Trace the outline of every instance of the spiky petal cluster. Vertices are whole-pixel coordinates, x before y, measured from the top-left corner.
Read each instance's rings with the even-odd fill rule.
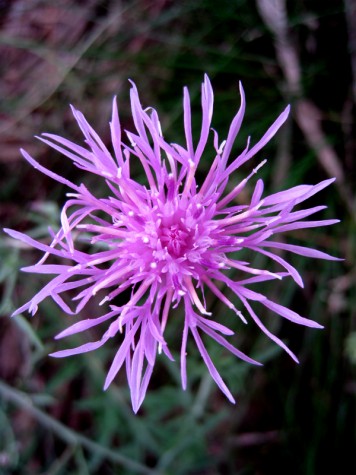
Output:
[[[257,302],[292,322],[316,328],[320,325],[250,289],[251,284],[291,276],[300,287],[304,284],[297,270],[280,255],[280,250],[314,258],[335,259],[324,252],[274,240],[275,233],[334,224],[338,220],[303,221],[309,216],[325,208],[320,206],[294,211],[295,207],[331,183],[329,179],[316,185],[302,185],[263,198],[263,181],[257,180],[250,201],[244,204],[237,198],[264,161],[248,176],[236,185],[236,178],[230,179],[235,171],[254,156],[275,134],[288,117],[288,106],[257,143],[250,148],[250,142],[237,158],[230,157],[233,144],[241,125],[245,109],[244,91],[240,84],[241,105],[231,124],[226,140],[219,142],[217,133],[213,131],[214,160],[202,183],[196,183],[196,170],[206,148],[213,114],[213,90],[206,75],[201,90],[202,122],[199,141],[195,146],[192,137],[190,97],[185,87],[183,100],[185,145],[169,144],[164,139],[157,113],[153,108],[143,109],[135,84],[131,90],[131,105],[135,131],[125,133],[127,138],[124,144],[115,98],[110,126],[114,155],[110,152],[80,112],[73,108],[73,114],[85,137],[86,147],[81,146],[56,135],[44,134],[41,140],[73,161],[76,166],[103,179],[111,192],[105,197],[96,197],[83,183],[79,186],[44,168],[25,151],[21,152],[29,163],[52,178],[72,188],[61,214],[61,228],[57,233],[51,231],[51,244],[45,244],[13,230],[6,230],[10,235],[44,252],[42,259],[35,265],[22,269],[27,272],[56,275],[29,302],[17,310],[16,314],[28,309],[33,315],[44,298],[51,297],[67,314],[78,314],[97,293],[105,294],[101,304],[109,310],[101,316],[79,321],[55,337],[61,338],[104,324],[106,329],[99,340],[75,348],[56,352],[51,356],[62,357],[93,351],[115,336],[119,345],[105,381],[105,390],[125,363],[134,412],[138,410],[144,398],[154,366],[157,353],[163,352],[172,359],[164,334],[166,325],[178,304],[184,305],[180,362],[182,385],[186,387],[186,349],[188,334],[192,335],[212,377],[231,402],[235,401],[211,360],[202,339],[204,333],[238,357],[249,363],[259,364],[234,347],[227,339],[234,332],[211,317],[205,305],[204,289],[212,293],[245,322],[243,314],[225,294],[224,285],[233,291],[247,316],[255,322],[262,331],[297,361],[296,357],[279,338],[269,332],[251,306],[251,302]],[[250,263],[236,259],[242,249],[248,249],[252,258],[259,252],[282,267],[278,273],[253,268]],[[130,175],[130,163],[141,165],[148,180],[140,184]],[[129,295],[126,304],[115,306],[112,300],[128,289]],[[231,279],[229,269],[237,269],[246,277],[237,281]],[[75,293],[73,310],[63,298],[70,291]],[[58,258],[57,263],[47,263],[50,256]]]

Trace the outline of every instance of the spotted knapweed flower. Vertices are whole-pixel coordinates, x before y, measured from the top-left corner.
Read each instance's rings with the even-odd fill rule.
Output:
[[[61,213],[61,227],[58,232],[50,230],[51,242],[46,244],[14,230],[6,230],[9,235],[45,253],[38,263],[22,269],[27,272],[56,275],[30,301],[17,310],[15,314],[25,311],[35,314],[40,302],[50,296],[66,314],[78,314],[97,293],[104,294],[101,304],[106,310],[103,315],[79,321],[60,333],[56,338],[62,338],[104,324],[106,329],[99,340],[54,353],[53,357],[64,357],[95,350],[115,336],[118,347],[105,381],[104,389],[108,388],[125,362],[133,409],[137,411],[142,403],[153,371],[157,354],[163,353],[172,360],[165,336],[165,329],[179,304],[184,307],[184,319],[181,323],[180,363],[182,386],[186,388],[186,351],[188,335],[191,334],[212,377],[230,401],[234,399],[215,366],[203,342],[202,334],[206,334],[239,358],[249,363],[260,364],[234,347],[227,339],[234,332],[219,321],[220,315],[211,315],[206,306],[204,293],[210,292],[246,323],[250,318],[270,338],[279,345],[297,362],[296,357],[283,341],[269,331],[255,312],[251,303],[257,302],[288,320],[305,326],[320,328],[320,324],[303,317],[250,288],[253,284],[274,279],[281,280],[289,275],[300,287],[304,284],[297,270],[283,258],[280,251],[288,251],[302,256],[332,260],[336,258],[321,251],[275,240],[274,234],[300,229],[334,224],[338,220],[304,221],[307,217],[325,208],[321,205],[297,211],[295,207],[331,183],[333,178],[314,185],[300,185],[263,198],[263,180],[257,180],[250,201],[242,203],[241,193],[266,160],[259,163],[247,177],[238,183],[233,173],[259,152],[272,138],[288,117],[289,107],[284,110],[259,141],[250,148],[250,138],[245,149],[236,157],[231,157],[231,151],[243,119],[245,108],[244,90],[240,84],[241,106],[232,121],[226,140],[219,141],[218,134],[211,127],[214,97],[209,79],[206,75],[201,90],[202,122],[198,144],[193,143],[189,92],[185,87],[183,100],[185,143],[181,145],[165,142],[156,109],[142,107],[136,87],[133,83],[130,95],[135,131],[126,132],[123,140],[115,97],[110,125],[113,153],[111,153],[81,113],[72,107],[73,114],[85,137],[85,147],[53,134],[43,134],[41,140],[70,159],[80,170],[97,175],[106,183],[109,191],[106,197],[97,197],[83,184],[77,185],[43,167],[22,149],[23,157],[37,169],[72,189]],[[280,269],[276,272],[252,267],[249,262],[239,260],[239,252],[247,249],[252,260],[258,252],[276,262]],[[211,130],[213,137],[211,148],[215,155],[208,172],[199,183],[196,179],[197,168],[204,155]],[[135,168],[139,162],[147,178],[141,184],[131,176],[130,165]],[[127,303],[116,306],[112,300],[128,289]],[[75,309],[62,296],[74,292]],[[231,269],[238,269],[240,277],[238,281],[231,278]],[[226,294],[227,287],[238,297],[232,301]]]

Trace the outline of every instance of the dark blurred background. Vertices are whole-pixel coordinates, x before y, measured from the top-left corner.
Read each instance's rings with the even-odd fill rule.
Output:
[[[182,137],[182,87],[189,85],[195,112],[193,131],[198,136],[200,115],[200,84],[206,71],[212,80],[216,98],[213,126],[223,138],[239,105],[238,81],[242,80],[247,100],[246,118],[235,151],[243,149],[248,134],[256,141],[288,102],[292,104],[292,116],[252,165],[236,172],[238,181],[264,158],[270,159],[261,172],[269,192],[336,176],[338,181],[310,202],[328,205],[324,218],[340,218],[343,222],[331,228],[308,230],[287,236],[289,240],[321,249],[346,259],[339,263],[287,256],[300,269],[306,285],[302,291],[292,281],[263,289],[271,298],[325,325],[324,331],[300,328],[259,309],[261,315],[301,359],[299,367],[252,326],[238,328],[238,347],[264,362],[264,368],[252,368],[208,343],[214,362],[237,398],[237,405],[232,407],[214,385],[192,345],[188,369],[190,384],[186,392],[180,390],[179,365],[160,359],[143,407],[136,417],[131,411],[124,371],[107,393],[101,392],[105,373],[116,344],[91,354],[55,361],[46,356],[53,350],[64,348],[52,337],[71,322],[52,302],[44,302],[34,319],[25,315],[10,319],[11,312],[28,300],[45,281],[18,272],[20,267],[37,261],[40,254],[1,235],[0,370],[0,474],[133,474],[138,473],[210,475],[321,474],[350,475],[356,473],[356,429],[355,216],[356,3],[352,0],[258,0],[132,1],[0,0],[0,227],[11,227],[45,240],[48,225],[59,226],[59,210],[68,190],[32,169],[20,156],[19,147],[23,147],[44,165],[76,182],[83,180],[100,189],[97,177],[82,177],[69,161],[44,146],[32,136],[48,131],[82,143],[82,137],[70,112],[69,102],[80,109],[109,146],[109,123],[112,97],[118,95],[122,126],[130,129],[129,78],[137,83],[143,104],[158,108],[166,139],[179,143]],[[181,327],[173,323],[166,336],[178,356]],[[226,311],[211,299],[215,317]],[[95,316],[97,310],[91,306],[82,317]],[[201,165],[207,171],[210,156]],[[73,346],[81,340],[73,338],[68,344]]]

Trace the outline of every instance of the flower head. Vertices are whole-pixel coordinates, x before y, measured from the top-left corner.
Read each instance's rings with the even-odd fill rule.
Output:
[[[103,336],[97,341],[84,344],[76,348],[56,352],[51,356],[62,357],[93,351],[115,336],[118,347],[105,381],[105,390],[125,363],[134,412],[138,410],[144,398],[153,370],[157,353],[162,353],[172,359],[165,336],[165,329],[178,304],[184,305],[180,361],[182,385],[186,387],[186,348],[188,335],[191,334],[211,375],[224,394],[234,403],[234,398],[219,374],[205,347],[201,335],[206,334],[239,358],[253,364],[260,364],[232,346],[226,337],[234,332],[217,321],[206,306],[204,292],[211,292],[243,321],[253,320],[266,335],[279,345],[297,362],[296,357],[282,341],[268,330],[254,311],[251,302],[257,302],[290,321],[311,327],[320,328],[320,324],[303,317],[250,288],[255,283],[290,276],[298,285],[303,286],[302,278],[296,269],[281,256],[279,249],[308,257],[330,259],[336,258],[320,251],[275,240],[274,234],[298,229],[335,224],[338,220],[304,221],[307,217],[326,207],[320,206],[295,211],[294,207],[332,183],[332,179],[313,185],[301,185],[263,198],[263,180],[257,180],[250,200],[244,204],[236,199],[265,162],[259,163],[251,174],[238,183],[230,177],[272,138],[288,117],[289,107],[284,110],[259,141],[251,148],[249,139],[245,149],[236,158],[231,156],[232,147],[241,125],[245,109],[244,91],[240,84],[241,105],[231,124],[226,140],[219,142],[218,134],[213,130],[213,144],[215,156],[208,172],[200,184],[196,180],[196,172],[208,142],[213,111],[213,90],[206,75],[201,90],[202,122],[198,144],[192,142],[190,93],[184,88],[183,108],[186,144],[182,145],[167,143],[163,136],[157,112],[153,108],[143,109],[135,84],[131,90],[131,107],[135,130],[126,133],[123,140],[115,98],[110,126],[113,155],[78,110],[72,108],[74,116],[85,137],[85,148],[57,135],[43,134],[41,140],[73,161],[75,165],[86,172],[95,174],[105,181],[110,192],[106,197],[98,198],[83,184],[77,185],[43,167],[22,149],[23,157],[37,169],[72,189],[61,213],[61,227],[58,232],[51,231],[51,244],[39,242],[17,231],[7,230],[8,234],[42,251],[44,255],[38,264],[22,269],[27,272],[56,275],[44,288],[14,314],[27,310],[34,314],[42,300],[49,296],[68,314],[79,313],[96,294],[106,294],[100,303],[105,312],[100,316],[79,321],[60,333],[56,338],[62,338],[104,324]],[[279,272],[253,268],[249,262],[238,260],[239,252],[246,248],[253,257],[257,252],[278,263]],[[130,166],[133,162],[141,164],[147,180],[143,184],[131,177]],[[129,296],[124,304],[116,306],[113,299],[128,289]],[[75,291],[74,309],[62,297],[70,291]],[[237,269],[245,276],[237,281],[230,277],[229,269]],[[225,295],[224,285],[236,295],[235,303]],[[48,262],[49,256],[57,258],[57,263]]]

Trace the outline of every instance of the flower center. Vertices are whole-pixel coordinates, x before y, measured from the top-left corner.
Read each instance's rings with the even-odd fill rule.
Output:
[[[185,254],[187,250],[191,248],[192,240],[190,231],[181,223],[176,223],[167,226],[161,225],[159,234],[159,238],[163,247],[167,249],[170,254],[175,257],[181,257]]]

